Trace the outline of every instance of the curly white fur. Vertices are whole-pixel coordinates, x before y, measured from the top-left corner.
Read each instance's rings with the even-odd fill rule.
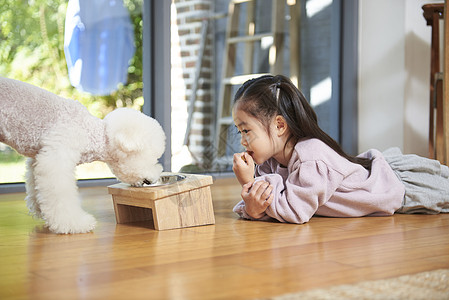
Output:
[[[162,172],[162,167],[158,162],[165,149],[165,133],[157,121],[133,109],[123,108],[117,109],[110,113],[102,120],[91,115],[83,105],[76,101],[64,98],[29,84],[14,80],[0,77],[0,141],[9,145],[22,155],[28,156],[26,177],[27,205],[31,213],[45,220],[50,230],[56,233],[83,233],[93,230],[96,222],[94,217],[81,208],[75,177],[75,169],[77,165],[98,160],[106,162],[116,177],[121,181],[138,186],[145,181],[155,182]]]

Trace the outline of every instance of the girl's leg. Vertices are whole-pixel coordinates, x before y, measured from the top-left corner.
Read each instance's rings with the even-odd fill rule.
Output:
[[[385,158],[395,172],[404,184],[406,192],[403,207],[396,212],[402,213],[422,213],[435,214],[443,212],[449,212],[449,167],[442,165],[438,161],[415,155],[403,155],[397,147],[384,152]]]

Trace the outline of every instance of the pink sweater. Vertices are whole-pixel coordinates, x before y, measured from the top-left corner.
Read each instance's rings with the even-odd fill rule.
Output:
[[[337,217],[386,216],[392,214],[401,207],[405,191],[403,183],[399,180],[381,153],[377,150],[370,150],[358,156],[373,158],[371,173],[359,164],[352,163],[342,157],[321,141],[317,139],[310,139],[297,143],[287,168],[283,167],[274,159],[270,159],[256,168],[256,180],[265,180],[273,186],[274,200],[265,212],[267,214],[260,219],[274,218],[281,222],[296,223],[300,224],[307,222],[314,214],[322,216]],[[234,207],[234,211],[243,218],[252,219],[245,211],[245,204],[242,200]]]

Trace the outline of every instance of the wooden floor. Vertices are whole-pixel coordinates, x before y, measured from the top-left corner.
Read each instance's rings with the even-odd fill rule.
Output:
[[[232,211],[232,207],[239,199],[239,187],[234,179],[220,179],[215,182],[212,189],[216,221],[215,225],[165,231],[155,231],[150,223],[116,225],[112,203],[106,187],[80,189],[85,209],[96,216],[98,224],[94,233],[75,235],[56,235],[48,232],[41,222],[28,216],[22,194],[0,194],[0,299],[246,299],[259,298],[346,283],[385,278],[449,267],[449,215],[396,215],[391,217],[339,218],[326,218],[314,217],[308,224],[300,225],[247,221],[239,219]]]

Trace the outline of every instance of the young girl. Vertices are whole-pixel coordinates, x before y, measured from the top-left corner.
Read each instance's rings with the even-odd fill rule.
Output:
[[[233,114],[234,122],[241,136],[241,144],[246,148],[245,152],[235,154],[233,160],[233,170],[242,187],[241,195],[243,200],[234,207],[234,211],[244,218],[255,220],[275,219],[281,222],[304,224],[314,215],[338,217],[383,216],[391,215],[396,212],[407,213],[430,213],[449,212],[449,168],[436,161],[413,155],[402,155],[398,148],[390,149],[383,153],[376,150],[370,150],[355,157],[345,154],[337,143],[319,128],[316,115],[304,96],[287,77],[266,75],[244,83],[236,93]]]

